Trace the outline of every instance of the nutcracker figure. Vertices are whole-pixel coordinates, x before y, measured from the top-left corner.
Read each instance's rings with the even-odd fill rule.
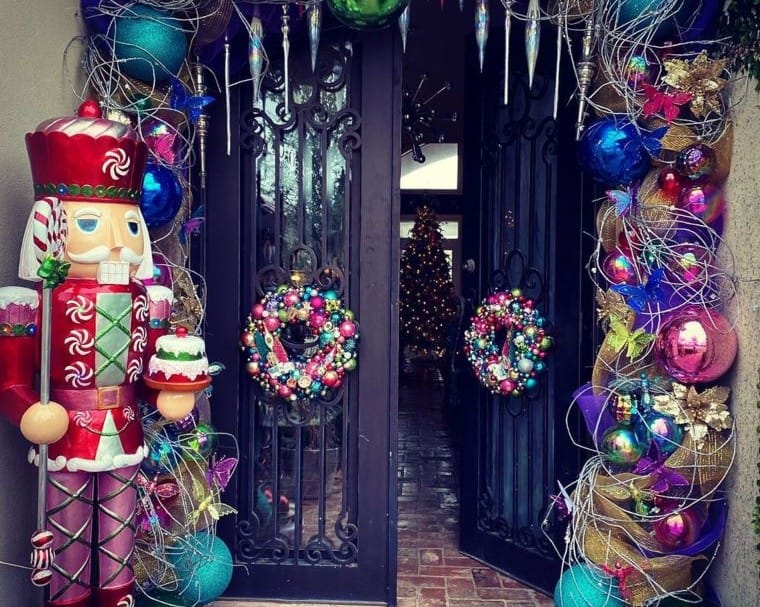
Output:
[[[134,603],[134,578],[129,561],[133,550],[136,501],[135,477],[145,453],[137,393],[152,344],[167,328],[166,318],[151,318],[157,309],[166,312],[166,296],[153,303],[140,280],[153,276],[149,236],[138,205],[148,150],[129,126],[103,119],[96,103],[84,102],[77,116],[47,120],[26,137],[36,198],[27,224],[18,275],[27,280],[37,280],[47,252],[60,244],[63,262],[69,264],[67,278],[51,292],[49,365],[49,404],[42,403],[34,385],[39,355],[40,294],[38,290],[10,287],[0,289],[0,412],[20,428],[31,442],[47,446],[47,481],[45,493],[47,524],[55,555],[53,562],[36,565],[50,581],[47,607],[131,607]],[[192,411],[193,399],[158,394],[159,410],[171,419],[179,419]],[[39,465],[44,448],[32,447],[29,460]]]

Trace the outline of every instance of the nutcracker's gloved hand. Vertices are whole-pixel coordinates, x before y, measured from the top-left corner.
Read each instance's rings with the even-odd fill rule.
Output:
[[[156,407],[163,417],[171,421],[176,421],[187,417],[193,410],[195,403],[195,392],[162,390],[158,394],[156,401]]]
[[[31,442],[38,445],[55,443],[62,438],[68,429],[69,421],[68,411],[58,403],[51,401],[44,405],[40,402],[34,403],[26,410],[21,419],[20,429],[24,437]]]

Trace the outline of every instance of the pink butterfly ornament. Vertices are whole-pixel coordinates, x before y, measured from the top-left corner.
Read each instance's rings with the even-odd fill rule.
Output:
[[[644,118],[649,118],[658,114],[662,114],[668,124],[672,122],[680,115],[681,106],[691,101],[692,97],[691,93],[685,92],[669,93],[660,91],[650,84],[642,83],[642,87],[646,98],[643,108],[643,114]]]

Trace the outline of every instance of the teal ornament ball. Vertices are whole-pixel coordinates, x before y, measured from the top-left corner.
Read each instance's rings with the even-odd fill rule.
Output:
[[[218,598],[226,589],[232,579],[233,563],[231,554],[225,543],[216,536],[205,532],[201,532],[187,539],[181,544],[183,548],[171,556],[171,561],[178,579],[179,594],[182,598],[194,605],[198,604],[204,605]]]
[[[154,9],[148,6],[134,4],[124,9],[115,19],[113,30],[113,50],[115,58],[120,61],[119,68],[127,75],[150,84],[165,81],[179,72],[187,53],[187,40],[180,21],[169,16],[167,12]]]
[[[397,18],[409,4],[409,0],[327,0],[327,4],[334,16],[351,29],[367,30],[383,28],[395,22]]]
[[[554,599],[556,607],[624,607],[626,603],[620,597],[617,580],[603,573],[600,569],[594,568],[585,563],[581,563],[573,566],[563,572],[560,579],[555,588]]]
[[[683,2],[674,12],[674,4],[666,0],[618,0],[618,26],[629,26],[637,35],[645,30],[652,30],[652,42],[659,44],[667,41],[676,42],[685,41],[691,39],[705,29],[704,19],[714,18],[716,14],[716,0],[691,0]]]

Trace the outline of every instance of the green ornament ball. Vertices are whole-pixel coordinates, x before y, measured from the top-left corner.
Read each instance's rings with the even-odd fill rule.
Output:
[[[225,543],[216,536],[204,532],[200,532],[186,540],[182,550],[171,558],[181,589],[180,596],[194,604],[206,604],[218,598],[226,589],[232,579],[233,563],[231,554]]]
[[[409,4],[409,0],[327,0],[327,4],[334,15],[343,23],[350,28],[362,30],[378,29],[383,28],[396,21],[397,18]]]
[[[134,4],[126,8],[114,19],[113,50],[115,58],[120,60],[120,68],[127,75],[148,83],[163,82],[179,72],[187,53],[187,40],[180,21],[171,17],[167,12],[154,9],[148,6]]]
[[[620,597],[617,581],[600,570],[592,567],[585,563],[581,563],[573,566],[563,572],[561,577],[555,588],[554,599],[556,607],[624,607],[625,603]]]

